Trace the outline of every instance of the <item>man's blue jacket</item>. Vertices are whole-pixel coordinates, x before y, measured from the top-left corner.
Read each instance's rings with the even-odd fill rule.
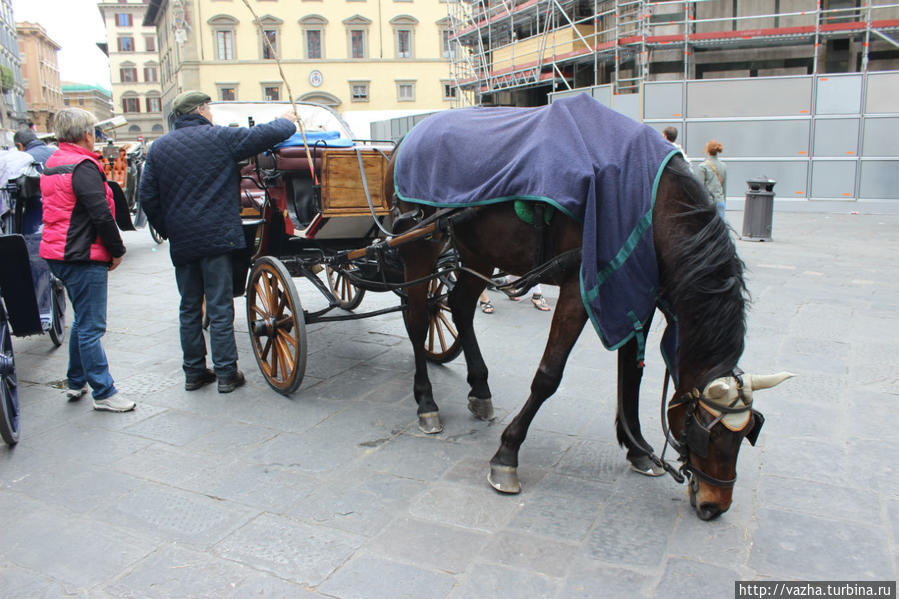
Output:
[[[238,162],[263,151],[286,139],[296,132],[295,124],[284,118],[250,128],[215,126],[197,112],[178,117],[174,130],[151,144],[143,171],[139,190],[141,205],[153,227],[169,239],[171,258],[174,265],[181,266],[201,258],[245,248],[246,244],[241,225],[239,192],[240,176]]]

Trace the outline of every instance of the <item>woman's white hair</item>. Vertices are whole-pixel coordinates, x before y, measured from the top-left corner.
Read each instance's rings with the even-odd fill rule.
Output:
[[[86,133],[93,130],[97,120],[93,114],[80,108],[71,107],[60,110],[56,115],[54,121],[55,134],[59,142],[76,143],[82,139]]]

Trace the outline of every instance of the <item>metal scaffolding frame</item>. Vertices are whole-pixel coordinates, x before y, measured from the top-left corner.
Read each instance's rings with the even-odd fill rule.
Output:
[[[876,40],[899,48],[894,32],[899,32],[899,3],[871,0],[851,8],[824,8],[821,0],[804,0],[808,9],[759,14],[713,16],[724,4],[707,0],[462,0],[448,3],[451,44],[451,79],[456,89],[455,105],[478,105],[485,94],[547,85],[560,90],[574,88],[574,73],[592,69],[592,85],[611,82],[615,94],[638,93],[644,81],[653,80],[652,66],[657,55],[676,53],[683,64],[682,79],[689,79],[696,50],[748,49],[781,46],[808,46],[811,50],[812,74],[820,72],[820,45],[830,39],[856,37],[862,44],[861,71],[868,71],[871,44]],[[784,3],[795,9],[803,3]]]

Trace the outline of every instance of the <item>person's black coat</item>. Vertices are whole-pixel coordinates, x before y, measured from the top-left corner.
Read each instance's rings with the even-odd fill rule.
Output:
[[[250,128],[243,128],[215,126],[198,113],[180,116],[175,122],[175,130],[152,143],[143,170],[140,187],[140,201],[151,225],[160,233],[169,239],[172,262],[178,267],[201,258],[244,248],[246,244],[241,225],[239,192],[240,174],[237,162],[259,153],[288,138],[297,130],[290,120],[282,118]]]

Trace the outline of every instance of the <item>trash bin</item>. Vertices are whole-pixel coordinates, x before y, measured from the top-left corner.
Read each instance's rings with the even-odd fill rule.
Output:
[[[746,192],[745,197],[742,232],[741,239],[753,241],[771,241],[773,214],[773,202],[775,194],[773,190],[776,181],[766,177],[748,178],[747,183],[749,188]]]

